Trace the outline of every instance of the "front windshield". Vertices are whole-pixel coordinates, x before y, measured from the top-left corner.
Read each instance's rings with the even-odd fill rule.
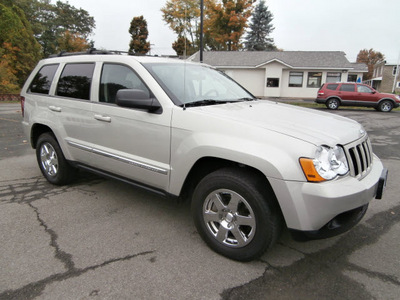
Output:
[[[185,105],[191,103],[211,100],[216,104],[234,101],[255,99],[254,97],[230,78],[221,72],[209,67],[210,66],[187,63],[143,63],[145,67],[159,83],[176,105]]]

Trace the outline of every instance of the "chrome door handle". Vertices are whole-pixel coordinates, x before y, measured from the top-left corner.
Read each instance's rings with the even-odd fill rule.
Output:
[[[111,117],[107,116],[100,115],[96,114],[95,116],[94,114],[94,118],[97,120],[105,122],[111,122]]]
[[[57,112],[61,112],[62,108],[61,110],[61,107],[51,106],[49,106],[49,109],[52,111]]]

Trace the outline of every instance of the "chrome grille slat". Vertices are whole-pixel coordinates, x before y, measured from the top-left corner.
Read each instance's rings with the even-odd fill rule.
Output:
[[[372,153],[371,144],[367,135],[363,139],[355,141],[354,143],[349,144],[344,147],[348,161],[350,170],[350,175],[360,179],[367,175],[371,168],[372,162]]]

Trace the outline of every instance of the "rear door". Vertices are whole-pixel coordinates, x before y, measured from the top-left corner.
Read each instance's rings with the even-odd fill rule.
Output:
[[[356,97],[355,97],[356,95],[355,84],[345,84],[345,83],[340,86],[338,91],[338,95],[344,103],[345,102],[351,102],[355,101]]]

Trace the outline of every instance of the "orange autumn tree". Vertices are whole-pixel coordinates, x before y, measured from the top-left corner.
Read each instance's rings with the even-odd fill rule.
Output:
[[[206,41],[211,50],[219,50],[236,51],[242,48],[240,40],[247,26],[247,22],[253,10],[253,4],[256,0],[224,0],[220,1],[216,0],[205,0],[205,16],[207,16],[204,21],[204,32]]]
[[[12,66],[14,61],[17,59],[15,53],[20,50],[16,47],[12,47],[11,43],[4,42],[0,50],[0,93],[8,94],[9,93],[18,93],[19,89],[18,81],[16,76],[17,72]]]
[[[81,52],[86,50],[90,48],[90,44],[86,41],[88,40],[82,36],[78,33],[74,33],[69,31],[70,30],[67,30],[61,34],[58,38],[57,41],[58,45],[56,49],[56,52],[62,51],[71,52]]]

